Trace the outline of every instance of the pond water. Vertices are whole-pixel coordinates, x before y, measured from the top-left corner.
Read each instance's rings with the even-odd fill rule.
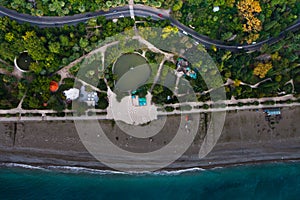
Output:
[[[28,71],[29,69],[30,63],[35,61],[29,56],[27,52],[24,52],[20,54],[16,61],[17,61],[17,64],[19,68],[25,71]]]
[[[113,69],[113,73],[117,75],[118,78],[116,82],[116,89],[122,92],[126,92],[132,90],[134,90],[143,85],[149,78],[151,74],[151,69],[145,58],[138,54],[132,53],[130,54],[125,54],[119,57],[115,64],[114,65]]]

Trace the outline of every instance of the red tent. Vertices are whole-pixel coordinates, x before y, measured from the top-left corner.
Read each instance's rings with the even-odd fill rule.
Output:
[[[52,92],[56,92],[58,90],[59,86],[59,84],[55,81],[51,81],[50,84],[50,91]]]

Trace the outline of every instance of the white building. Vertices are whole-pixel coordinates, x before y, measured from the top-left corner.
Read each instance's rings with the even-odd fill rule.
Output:
[[[217,12],[221,9],[220,8],[219,6],[215,6],[213,9],[213,12]]]
[[[93,106],[97,105],[98,100],[99,102],[99,96],[98,98],[97,92],[93,91],[87,92],[85,86],[82,86],[80,90],[80,95],[79,100],[80,102],[84,102],[89,106]]]

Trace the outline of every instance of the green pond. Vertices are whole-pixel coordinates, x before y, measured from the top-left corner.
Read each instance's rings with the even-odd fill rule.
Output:
[[[24,52],[20,54],[16,61],[17,61],[17,64],[19,68],[25,71],[28,71],[29,69],[30,63],[35,61],[29,56],[27,52]]]
[[[116,82],[116,89],[121,92],[125,92],[129,91],[134,90],[146,83],[149,78],[151,74],[151,69],[145,58],[138,54],[132,53],[130,54],[125,54],[119,57],[114,65],[113,70],[113,74],[116,74],[118,78]]]

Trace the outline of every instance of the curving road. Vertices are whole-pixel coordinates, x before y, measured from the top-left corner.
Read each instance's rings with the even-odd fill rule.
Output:
[[[289,27],[284,31],[280,33],[278,37],[274,38],[270,38],[266,40],[259,42],[255,44],[247,45],[227,45],[220,41],[214,40],[206,36],[202,35],[198,33],[192,29],[182,24],[178,21],[170,16],[165,10],[158,9],[147,6],[141,5],[134,5],[134,12],[135,16],[142,17],[150,17],[155,20],[166,19],[170,21],[172,25],[176,26],[181,32],[190,36],[198,42],[202,44],[207,47],[214,45],[218,48],[222,49],[226,49],[232,51],[254,51],[260,49],[261,46],[265,44],[271,44],[275,43],[281,39],[285,36],[287,32],[291,31],[295,31],[299,29],[300,25],[300,19],[294,24]],[[26,22],[40,27],[56,27],[66,25],[74,25],[79,23],[84,22],[91,18],[99,16],[103,16],[108,19],[112,19],[124,17],[130,17],[130,13],[129,6],[126,6],[113,8],[108,11],[99,11],[91,13],[79,14],[71,16],[55,17],[44,16],[40,17],[23,14],[17,12],[0,6],[0,16],[7,16],[14,20],[22,23]]]

